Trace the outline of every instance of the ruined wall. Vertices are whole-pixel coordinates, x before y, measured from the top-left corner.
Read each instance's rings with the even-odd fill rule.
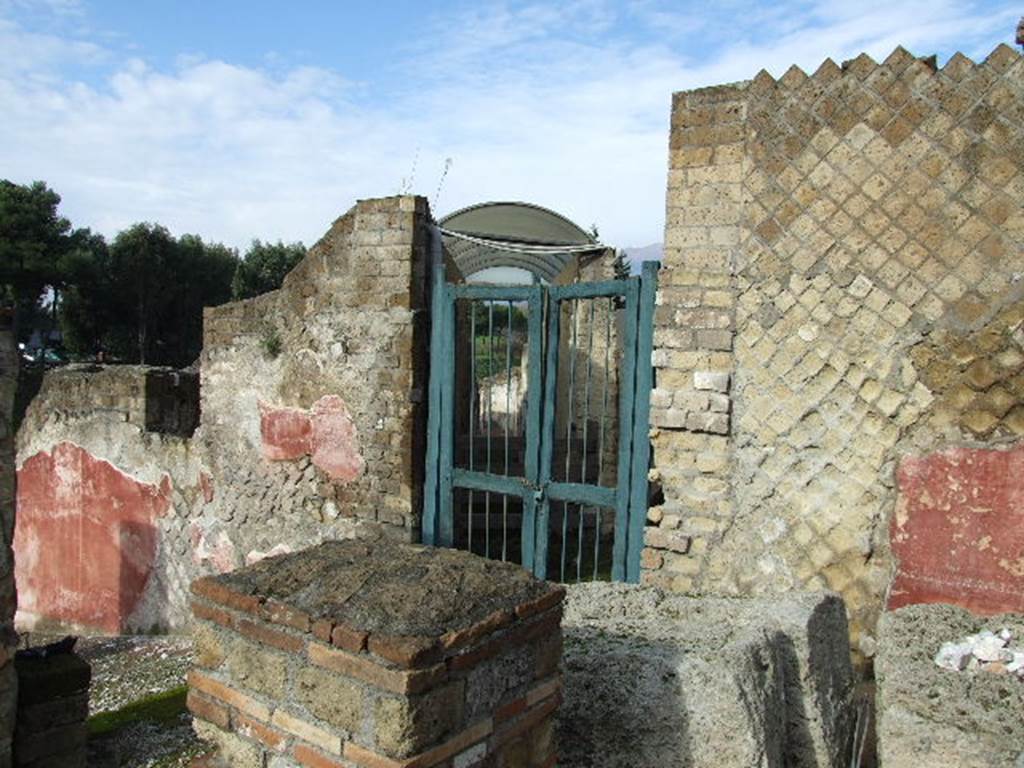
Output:
[[[32,400],[18,433],[18,523],[15,534],[19,625],[24,628],[44,628],[51,623],[111,632],[148,630],[176,624],[187,602],[187,586],[196,569],[190,560],[189,521],[201,511],[204,499],[202,462],[188,437],[155,431],[198,405],[192,374],[142,366],[70,366],[48,372],[38,395]],[[168,415],[160,413],[161,397],[146,398],[150,379],[173,382],[176,375],[180,386],[175,397],[163,399]]]
[[[210,511],[232,535],[239,553],[270,549],[286,539],[306,546],[325,537],[349,536],[367,523],[409,541],[418,529],[424,451],[426,370],[429,358],[428,289],[429,213],[423,198],[400,197],[362,202],[340,219],[287,277],[280,290],[254,299],[205,310],[202,366],[202,423],[197,439],[202,443],[215,491]]]
[[[188,584],[200,574],[227,571],[274,553],[299,549],[324,539],[389,533],[405,540],[414,537],[418,521],[424,411],[421,396],[427,361],[426,295],[427,207],[423,199],[405,197],[361,202],[338,220],[275,292],[205,311],[200,403],[196,374],[132,366],[70,367],[49,372],[18,434],[19,522],[15,544],[18,556],[19,623],[26,628],[57,624],[113,632],[177,628],[188,622]]]
[[[12,746],[18,687],[13,661],[17,640],[13,627],[16,599],[12,542],[15,519],[15,469],[14,438],[12,420],[15,390],[17,385],[18,353],[11,314],[0,314],[0,768],[11,766]]]
[[[744,593],[801,587],[827,587],[842,592],[851,613],[854,642],[870,654],[873,628],[894,570],[888,531],[898,492],[897,462],[953,445],[982,447],[1011,442],[1024,432],[1021,277],[1024,272],[1024,62],[1011,48],[1001,45],[980,65],[957,54],[939,70],[899,48],[880,65],[864,55],[840,67],[828,60],[811,76],[794,67],[778,80],[763,72],[750,82],[675,94],[673,105],[665,255],[656,321],[656,388],[652,396],[653,446],[665,504],[651,509],[644,560],[645,580],[677,589]],[[1013,542],[1000,542],[1009,573],[1024,552],[1010,552]]]

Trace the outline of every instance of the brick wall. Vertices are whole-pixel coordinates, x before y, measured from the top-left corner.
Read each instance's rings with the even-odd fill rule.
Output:
[[[199,420],[199,376],[193,371],[136,365],[94,365],[82,364],[66,366],[49,371],[44,378],[35,402],[27,410],[22,429],[28,433],[44,429],[47,422],[57,420],[68,422],[87,420],[99,417],[116,422],[121,421],[147,431],[188,437],[194,432]]]
[[[898,48],[881,64],[864,55],[841,66],[827,60],[810,76],[794,66],[778,80],[763,72],[749,82],[675,94],[673,104],[665,256],[658,302],[652,420],[655,458],[665,503],[651,510],[644,561],[645,580],[674,588],[743,593],[799,587],[828,587],[843,593],[851,614],[855,641],[870,652],[873,627],[894,570],[888,527],[900,491],[895,469],[900,459],[955,445],[998,446],[1023,434],[1021,275],[1024,271],[1024,155],[1024,63],[1014,50],[1002,45],[980,64],[957,54],[940,69]],[[1011,567],[1020,553],[1005,551],[1002,556]]]

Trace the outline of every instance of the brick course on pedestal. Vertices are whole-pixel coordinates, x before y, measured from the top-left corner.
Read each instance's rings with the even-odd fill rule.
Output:
[[[193,584],[197,668],[190,672],[188,702],[198,733],[218,746],[214,762],[234,766],[362,766],[366,768],[468,768],[479,765],[536,768],[555,765],[553,718],[561,697],[560,661],[563,588],[537,580],[519,566],[482,559],[464,552],[380,541],[328,542],[303,552],[272,558],[230,574],[200,579]]]

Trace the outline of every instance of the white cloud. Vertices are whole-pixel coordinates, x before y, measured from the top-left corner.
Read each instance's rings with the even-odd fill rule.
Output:
[[[752,77],[762,66],[778,76],[794,61],[812,72],[824,58],[847,59],[863,50],[882,58],[899,42],[920,54],[961,47],[973,56],[984,56],[997,40],[1011,33],[1016,12],[1007,6],[985,14],[957,2],[887,2],[853,8],[826,2],[764,6],[730,2],[718,16],[684,14],[644,1],[624,11],[600,0],[581,0],[563,5],[477,5],[464,12],[434,19],[418,42],[395,51],[399,86],[352,82],[342,73],[311,67],[282,68],[268,51],[273,68],[253,68],[207,56],[180,56],[172,68],[156,69],[143,58],[125,59],[93,41],[30,32],[0,17],[0,49],[16,52],[0,61],[0,169],[15,181],[43,178],[64,196],[64,211],[76,225],[90,225],[109,235],[138,220],[157,220],[179,233],[188,231],[244,248],[250,238],[314,241],[355,199],[396,193],[416,162],[415,190],[434,199],[446,157],[454,160],[437,205],[440,214],[485,199],[526,199],[558,209],[585,227],[597,222],[606,241],[633,246],[661,239],[671,92]],[[74,72],[103,62],[111,73],[97,84]]]

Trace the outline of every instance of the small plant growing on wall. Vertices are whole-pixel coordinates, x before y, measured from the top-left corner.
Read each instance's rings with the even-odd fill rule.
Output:
[[[282,350],[282,340],[276,328],[265,324],[261,333],[260,340],[260,345],[265,356],[270,359],[276,359],[280,354]]]

